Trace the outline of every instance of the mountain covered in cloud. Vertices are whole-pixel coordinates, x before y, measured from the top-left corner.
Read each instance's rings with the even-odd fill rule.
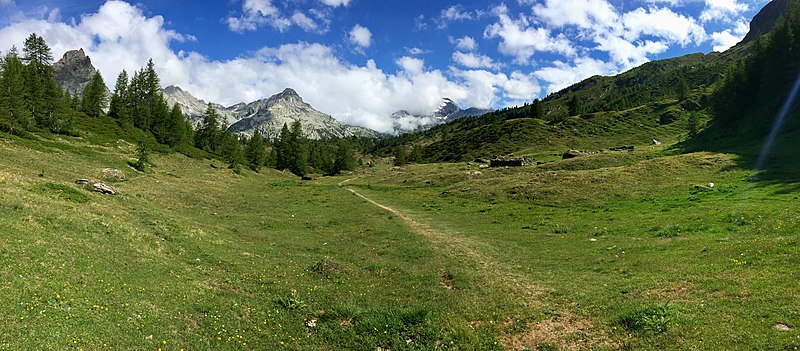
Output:
[[[391,116],[393,123],[393,129],[395,134],[400,134],[428,129],[438,125],[450,122],[464,117],[479,116],[492,111],[493,110],[475,108],[461,109],[454,101],[449,98],[444,98],[438,108],[429,114],[423,115],[416,115],[411,113],[406,110],[401,110],[394,113]]]
[[[306,136],[312,139],[341,138],[354,136],[365,137],[380,137],[381,133],[365,128],[352,126],[341,123],[329,115],[320,112],[304,101],[293,89],[287,88],[282,92],[273,96],[246,104],[241,103],[226,107],[218,104],[212,104],[221,116],[220,122],[231,132],[246,135],[252,135],[257,129],[264,137],[275,138],[279,135],[284,123],[288,126],[295,121],[300,121]],[[170,105],[177,104],[181,109],[185,117],[195,125],[201,123],[208,104],[176,86],[169,86],[163,90],[165,98]]]

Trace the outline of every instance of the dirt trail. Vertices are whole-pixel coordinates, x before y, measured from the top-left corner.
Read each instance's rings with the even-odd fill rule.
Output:
[[[438,230],[425,223],[419,222],[407,213],[378,202],[364,195],[351,187],[345,187],[345,189],[371,204],[398,217],[408,225],[413,233],[423,236],[433,243],[435,248],[445,255],[477,264],[481,270],[479,274],[484,277],[486,281],[516,296],[524,296],[523,306],[528,307],[541,305],[538,297],[543,291],[534,284],[530,283],[528,278],[509,271],[507,267],[483,253],[495,250],[486,244],[452,231]],[[358,178],[350,178],[338,184],[342,186]]]
[[[453,231],[438,229],[417,220],[407,213],[376,201],[364,195],[353,188],[344,185],[358,178],[351,178],[339,183],[340,186],[372,205],[390,213],[404,221],[410,228],[412,232],[428,239],[439,252],[449,257],[478,265],[476,272],[486,284],[504,292],[508,296],[513,296],[523,310],[546,308],[542,297],[543,289],[532,282],[530,278],[511,271],[512,267],[496,260],[486,254],[495,251],[491,246]],[[555,343],[563,350],[578,350],[589,349],[599,346],[616,348],[616,343],[608,338],[603,331],[596,329],[591,321],[575,318],[567,311],[561,311],[560,318],[548,319],[527,325],[526,330],[516,334],[501,334],[501,342],[507,348],[513,350],[528,350],[544,343]],[[452,282],[443,281],[442,286],[453,290]],[[447,272],[441,269],[437,272],[441,276]],[[510,325],[514,323],[514,318],[504,324]]]

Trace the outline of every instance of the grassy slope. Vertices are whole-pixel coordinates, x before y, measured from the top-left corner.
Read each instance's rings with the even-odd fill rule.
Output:
[[[703,153],[680,155],[652,147],[631,152],[612,152],[522,169],[480,169],[464,164],[438,164],[370,171],[346,185],[414,219],[413,226],[336,186],[344,177],[301,183],[291,176],[269,170],[237,176],[228,170],[176,155],[156,157],[154,171],[143,175],[125,167],[134,146],[110,140],[99,146],[74,138],[34,141],[3,136],[0,140],[0,305],[0,348],[229,349],[421,349],[560,348],[754,349],[798,347],[797,331],[778,332],[775,323],[800,326],[800,310],[796,303],[799,214],[791,185],[745,182],[751,173],[737,169],[733,156]],[[115,184],[123,194],[111,197],[89,193],[71,184],[79,177],[97,178],[104,167],[124,169],[129,179]],[[715,181],[713,192],[692,188]],[[315,317],[316,327],[304,325]]]

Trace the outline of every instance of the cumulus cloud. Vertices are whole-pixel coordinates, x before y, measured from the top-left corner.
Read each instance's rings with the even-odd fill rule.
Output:
[[[705,0],[705,8],[700,16],[700,20],[704,22],[715,21],[720,21],[731,22],[739,17],[745,11],[749,10],[749,6],[745,3],[741,3],[736,0]]]
[[[320,0],[323,4],[334,7],[344,6],[345,7],[349,5],[350,1],[351,0]]]
[[[458,21],[462,21],[475,20],[483,16],[484,12],[479,10],[473,11],[469,11],[465,10],[461,4],[456,4],[442,10],[440,15],[435,21],[439,29],[447,28],[448,24],[452,22]]]
[[[462,67],[471,68],[487,68],[494,69],[500,67],[489,56],[473,53],[465,53],[457,51],[452,54],[452,59]]]
[[[548,83],[546,91],[550,93],[556,92],[584,79],[596,75],[608,75],[614,73],[617,69],[615,65],[601,60],[590,58],[576,58],[573,65],[560,61],[556,61],[550,66],[537,70],[534,74],[536,77]]]
[[[457,39],[456,38],[454,42],[457,48],[461,50],[468,51],[473,51],[477,49],[478,45],[474,38],[473,38],[469,36],[465,36]]]
[[[749,31],[749,24],[745,21],[739,21],[734,28],[730,28],[719,32],[712,33],[711,36],[713,43],[713,50],[719,52],[725,51],[740,42]]]
[[[159,16],[145,16],[141,9],[122,1],[110,0],[95,12],[83,15],[78,21],[67,23],[42,19],[30,19],[18,22],[0,29],[0,50],[9,50],[13,44],[19,46],[32,31],[43,36],[57,57],[68,50],[83,48],[103,75],[108,85],[113,85],[116,76],[123,68],[130,73],[144,66],[151,57],[164,85],[178,85],[199,98],[228,105],[262,99],[291,87],[316,108],[344,122],[386,132],[392,131],[391,113],[400,110],[408,110],[413,113],[424,114],[434,110],[444,97],[449,97],[463,106],[494,107],[496,103],[513,99],[528,100],[540,92],[535,77],[517,71],[509,75],[478,69],[452,69],[445,71],[429,68],[421,58],[401,57],[391,69],[379,68],[372,59],[359,66],[342,60],[331,46],[303,42],[263,48],[253,53],[225,61],[212,60],[198,52],[173,52],[170,43],[194,39],[164,27],[165,20]]]
[[[704,28],[698,24],[694,19],[678,14],[666,8],[652,8],[647,10],[640,8],[624,14],[622,20],[625,27],[625,38],[630,41],[638,39],[642,36],[652,36],[661,38],[673,43],[677,43],[684,46],[691,43],[700,43],[706,40],[707,35]]]
[[[241,15],[228,17],[226,20],[228,27],[231,31],[242,33],[248,31],[254,31],[262,27],[267,25],[272,27],[280,32],[285,32],[295,25],[307,32],[314,32],[323,33],[328,31],[329,17],[323,10],[317,9],[311,9],[309,12],[316,18],[322,21],[325,25],[321,25],[313,19],[301,11],[297,10],[293,11],[291,16],[284,15],[272,2],[272,0],[244,0],[242,4],[242,11]],[[335,7],[342,6],[347,6],[350,0],[321,0],[326,5]]]
[[[534,12],[536,16],[544,22],[555,27],[563,27],[569,25],[573,25],[583,29],[600,27],[603,28],[613,28],[618,27],[618,19],[619,15],[613,6],[605,0],[547,0],[542,4],[538,4],[534,6]]]
[[[569,56],[575,55],[576,51],[572,44],[564,35],[552,36],[548,29],[540,27],[532,27],[528,19],[524,15],[515,20],[509,16],[506,6],[502,5],[495,8],[494,12],[498,18],[498,22],[487,26],[484,31],[484,37],[490,39],[497,38],[502,39],[497,49],[501,53],[513,57],[514,63],[521,64],[529,64],[532,56],[538,51],[551,52]]]
[[[357,50],[363,51],[363,49],[369,48],[372,44],[372,34],[369,29],[358,24],[356,24],[351,30],[348,35],[348,40],[357,47]]]

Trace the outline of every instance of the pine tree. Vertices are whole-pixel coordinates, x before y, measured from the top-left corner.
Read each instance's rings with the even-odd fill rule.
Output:
[[[407,161],[406,158],[406,152],[405,147],[401,146],[399,146],[395,148],[394,155],[394,166],[400,167],[401,166],[405,165]]]
[[[307,141],[303,134],[300,120],[296,120],[292,123],[289,142],[288,146],[289,152],[291,156],[289,166],[291,172],[298,176],[304,176],[308,170],[308,154]]]
[[[686,80],[683,76],[684,75],[680,75],[677,80],[676,87],[676,93],[679,99],[685,99],[688,95],[690,91],[690,88]]]
[[[85,88],[83,92],[82,103],[82,111],[88,115],[94,117],[99,117],[103,115],[104,111],[108,104],[108,98],[105,84],[100,73],[96,72],[93,76],[89,84]]]
[[[288,169],[290,164],[289,145],[289,140],[291,137],[291,132],[285,123],[282,128],[277,141],[274,146],[275,156],[275,169],[281,170]]]
[[[218,120],[219,116],[216,110],[211,103],[208,103],[207,108],[202,123],[195,133],[195,147],[211,152],[216,152],[218,147],[220,129]]]
[[[545,116],[543,103],[540,99],[535,99],[533,102],[531,109],[532,111],[532,118],[540,119],[544,119]]]
[[[129,92],[128,90],[129,80],[127,72],[123,69],[118,76],[116,81],[115,88],[110,100],[109,115],[122,121],[128,121],[129,115],[128,107]]]
[[[265,162],[266,154],[265,147],[265,143],[257,128],[252,137],[248,140],[247,144],[247,148],[245,152],[245,157],[249,167],[255,172],[259,172],[261,167]]]
[[[334,174],[338,174],[342,171],[351,171],[355,170],[356,166],[356,160],[355,153],[352,147],[348,141],[344,139],[338,141],[338,143],[334,165]]]
[[[25,86],[25,67],[18,56],[16,48],[11,49],[0,62],[0,127],[8,132],[14,133],[18,133],[29,128],[32,124],[32,120],[31,115],[26,103],[27,95],[28,91]]]
[[[25,41],[23,49],[24,54],[23,61],[27,63],[25,78],[25,85],[28,90],[26,102],[29,110],[37,126],[48,129],[54,132],[65,132],[65,124],[54,114],[59,101],[64,95],[54,79],[52,65],[52,53],[42,37],[32,33]]]
[[[234,169],[238,172],[238,165],[242,162],[243,154],[241,144],[236,136],[229,132],[223,132],[220,138],[220,153],[227,163],[229,168]]]
[[[582,112],[582,106],[581,102],[579,98],[576,94],[573,94],[568,104],[569,114],[571,116],[576,116],[581,114]]]

